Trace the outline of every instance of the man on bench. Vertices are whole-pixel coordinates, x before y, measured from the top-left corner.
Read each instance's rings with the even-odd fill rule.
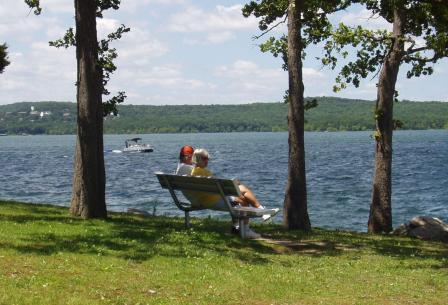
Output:
[[[227,204],[221,196],[205,192],[186,192],[186,196],[189,200],[197,203],[206,208],[218,210],[228,210]],[[250,189],[241,183],[237,183],[242,196],[231,196],[228,198],[233,205],[239,205],[247,207],[253,207],[259,209],[264,209]],[[193,155],[193,159],[196,164],[191,173],[191,176],[213,177],[213,173],[207,169],[208,163],[210,156],[207,150],[203,149],[196,149]],[[233,218],[233,223],[232,232],[239,233],[239,229],[244,229],[245,231],[243,235],[247,238],[259,238],[261,235],[250,229],[248,223],[249,219],[247,218],[243,228],[239,228],[237,221]],[[267,214],[262,216],[263,220],[268,220],[272,215]]]

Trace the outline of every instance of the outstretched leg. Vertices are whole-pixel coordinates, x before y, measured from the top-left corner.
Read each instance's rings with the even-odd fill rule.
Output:
[[[238,184],[239,188],[243,196],[243,198],[240,198],[242,202],[240,204],[245,206],[249,206],[249,205],[257,208],[261,207],[261,205],[259,201],[257,199],[252,191],[246,186],[242,184]]]

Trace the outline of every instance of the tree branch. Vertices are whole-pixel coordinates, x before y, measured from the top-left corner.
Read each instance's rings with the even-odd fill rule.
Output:
[[[406,55],[414,54],[414,53],[428,50],[430,49],[426,46],[424,47],[422,47],[414,49],[410,48],[406,51]]]
[[[253,36],[253,40],[259,39],[260,38],[271,31],[275,28],[282,24],[286,22],[287,17],[287,13],[286,12],[284,19],[271,27],[265,31],[263,32],[259,35]]]
[[[424,63],[433,62],[441,58],[441,56],[439,56],[436,54],[434,54],[434,56],[430,58],[424,58],[409,56],[407,56],[407,59],[411,61],[417,61],[421,63]]]

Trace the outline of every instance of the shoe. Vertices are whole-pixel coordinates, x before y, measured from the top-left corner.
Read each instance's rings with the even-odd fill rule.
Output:
[[[264,222],[268,220],[273,216],[269,214],[264,214],[262,217],[262,221]]]
[[[249,239],[256,239],[261,237],[261,234],[257,233],[253,231],[248,227],[247,226],[245,233],[245,237]]]
[[[270,217],[271,219],[271,215],[267,214],[266,214],[262,216],[262,220],[265,221],[267,221]],[[257,208],[261,209],[265,209],[266,208],[262,205],[261,205]]]
[[[233,234],[238,235],[240,234],[240,230],[239,226],[236,226],[232,225],[231,232]]]
[[[272,214],[266,214],[262,216],[262,221],[264,221],[264,222],[268,220],[273,216],[274,216],[278,213],[279,209],[278,208],[274,208],[276,209],[272,209],[276,211]]]

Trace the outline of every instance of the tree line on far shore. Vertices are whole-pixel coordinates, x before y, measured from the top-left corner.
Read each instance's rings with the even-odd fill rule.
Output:
[[[283,103],[256,103],[254,104],[228,105],[185,105],[163,106],[131,105],[119,105],[119,116],[106,116],[105,121],[105,134],[176,133],[218,132],[274,132],[287,130],[287,106]],[[34,103],[25,102],[0,106],[0,134],[76,134],[76,104],[65,102],[42,102]],[[308,110],[305,115],[306,120],[305,131],[351,131],[374,130],[375,126],[373,110],[375,105],[373,101],[347,99],[332,97],[317,97],[318,106]],[[420,102],[403,101],[396,103],[395,117],[403,123],[401,129],[448,129],[448,103],[438,102]],[[50,115],[39,117],[40,112],[50,112]],[[35,109],[34,114],[30,114],[31,105]]]

